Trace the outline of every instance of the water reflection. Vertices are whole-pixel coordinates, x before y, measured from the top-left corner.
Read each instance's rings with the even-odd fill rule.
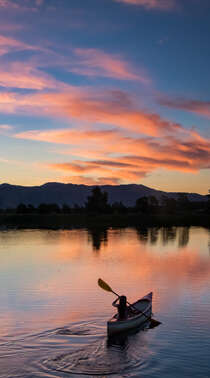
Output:
[[[120,349],[124,349],[128,346],[130,338],[134,335],[138,334],[139,332],[144,331],[151,329],[153,329],[161,325],[161,324],[162,323],[155,319],[150,319],[143,324],[141,325],[137,328],[125,332],[121,332],[120,334],[113,335],[108,337],[107,340],[107,347],[119,347]]]
[[[189,233],[190,227],[160,227],[162,228],[154,227],[150,228],[140,227],[135,227],[136,234],[140,243],[143,244],[147,244],[154,245],[158,243],[159,245],[166,246],[170,243],[177,242],[177,247],[184,247],[188,245],[189,239]],[[108,239],[110,235],[110,229],[104,227],[102,228],[99,227],[95,228],[87,228],[88,234],[88,240],[92,245],[93,250],[98,251],[102,248],[106,247],[108,243]],[[122,231],[123,234],[123,228]]]
[[[175,227],[164,227],[162,228],[161,229],[161,238],[163,247],[165,245],[166,245],[171,242],[175,241],[177,236],[177,228]]]
[[[43,361],[43,365],[49,369],[60,373],[64,373],[93,376],[98,375],[104,377],[108,375],[121,376],[139,376],[141,371],[144,366],[146,353],[149,353],[147,335],[146,333],[149,329],[149,324],[137,330],[132,331],[107,339],[105,337],[97,339],[93,342],[73,352],[58,353],[54,358],[48,359]]]
[[[179,247],[183,247],[187,246],[187,245],[189,241],[189,232],[190,228],[188,227],[181,227],[179,228],[178,239],[178,243]]]
[[[140,244],[158,245],[166,246],[170,243],[177,243],[178,248],[188,246],[190,234],[190,227],[151,227],[153,228],[138,227],[134,228]],[[42,244],[44,239],[51,245],[54,243],[58,244],[65,239],[70,242],[73,234],[75,236],[79,234],[74,230],[70,231],[59,231],[55,232],[51,230],[42,232],[38,230],[34,230],[32,231],[28,230],[23,232],[13,231],[0,231],[0,244],[10,246],[23,244],[23,248],[30,244],[32,232],[36,239],[36,244]],[[92,244],[93,250],[99,251],[103,246],[103,248],[107,246],[109,241],[109,237],[114,233],[120,237],[124,234],[124,229],[111,229],[107,227],[89,227],[87,230],[88,242]],[[80,230],[79,237],[85,239],[86,237],[84,230]]]
[[[208,244],[209,254],[210,256],[210,230],[209,228],[208,235],[209,235],[208,238]]]
[[[150,237],[149,241],[151,245],[155,245],[157,242],[158,241],[159,229],[158,227],[154,227],[150,229],[149,237]]]
[[[141,243],[143,244],[148,242],[149,232],[148,228],[140,227],[136,227],[136,230],[137,236],[140,242]]]
[[[108,241],[108,228],[102,227],[104,228],[95,227],[93,228],[88,228],[88,241],[92,243],[93,250],[99,251],[101,248],[101,246],[105,247],[107,245]]]
[[[54,372],[53,368],[64,369],[66,375],[70,372],[93,375],[98,373],[103,375],[118,371],[120,365],[122,374],[135,377],[144,376],[159,378],[166,377],[166,371],[175,371],[173,378],[179,375],[185,377],[191,376],[210,377],[209,359],[210,337],[210,278],[209,230],[202,228],[173,227],[167,228],[157,228],[119,229],[59,230],[55,231],[37,230],[0,232],[0,298],[1,308],[0,315],[1,373],[4,377],[65,376]],[[113,342],[107,348],[106,323],[114,311],[111,305],[113,298],[112,294],[101,290],[97,285],[97,277],[102,277],[118,294],[126,294],[129,302],[133,302],[150,291],[154,292],[153,310],[155,319],[161,320],[163,326],[157,327],[153,330],[149,329]],[[39,362],[48,359],[48,365],[44,368]],[[180,370],[176,376],[178,366]]]

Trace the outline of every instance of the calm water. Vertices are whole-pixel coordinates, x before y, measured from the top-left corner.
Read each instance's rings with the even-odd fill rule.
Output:
[[[14,231],[0,231],[0,377],[34,377],[105,376],[162,378],[166,377],[210,377],[210,231],[200,228],[151,228],[153,229],[91,230],[51,231],[40,230]],[[106,322],[113,313],[111,303],[115,297],[99,288],[96,281],[99,277],[103,278],[116,292],[127,295],[130,302],[134,301],[150,291],[154,292],[153,317],[162,323],[151,330],[147,324],[144,329],[135,334],[126,336],[108,344],[106,334]]]

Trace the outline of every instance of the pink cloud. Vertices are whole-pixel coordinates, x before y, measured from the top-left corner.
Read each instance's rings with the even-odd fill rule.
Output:
[[[147,84],[150,81],[146,74],[142,74],[135,72],[128,62],[124,60],[119,56],[114,54],[110,54],[106,53],[102,50],[89,48],[90,49],[75,48],[74,52],[77,58],[75,64],[70,71],[84,75],[91,76],[101,76],[119,79],[124,80],[137,80]]]
[[[166,10],[170,10],[174,8],[175,6],[175,0],[113,0],[115,1],[123,3],[132,5],[141,6],[147,9],[151,9]]]
[[[0,0],[0,7],[5,8],[15,8],[15,9],[19,8],[19,6],[17,2],[13,0]]]
[[[0,127],[0,134],[3,135],[11,135],[12,130],[13,132],[13,127],[10,125],[5,124],[1,124]]]
[[[5,92],[0,92],[0,111],[2,112],[9,113],[13,113],[15,112],[17,108],[18,98],[17,98],[15,93]]]
[[[0,86],[8,88],[24,88],[29,89],[42,90],[46,88],[55,88],[57,84],[55,80],[48,75],[35,68],[29,64],[17,62],[12,62],[14,63],[1,64],[0,73]]]
[[[0,129],[3,130],[7,130],[5,131],[11,130],[14,128],[10,125],[3,124],[5,125],[0,125]]]
[[[178,98],[172,99],[162,97],[158,99],[158,102],[162,105],[172,108],[183,110],[197,114],[205,117],[210,118],[210,101],[189,100]]]
[[[35,47],[18,40],[9,37],[3,36],[5,35],[0,35],[0,55],[2,55],[6,54],[10,52],[26,50],[33,50],[37,49]]]
[[[44,54],[39,56],[33,57],[33,61],[39,66],[47,67],[52,66],[57,66],[68,71],[81,75],[95,77],[106,77],[121,80],[129,80],[141,82],[147,86],[152,82],[145,69],[141,67],[136,68],[124,57],[119,54],[107,52],[100,49],[92,48],[69,48],[68,46],[63,54],[62,51],[61,46],[59,46],[59,53],[48,48],[39,48]]]
[[[31,1],[23,0],[0,0],[0,8],[4,8],[9,10],[22,11],[34,11],[43,4],[43,0],[29,0]]]

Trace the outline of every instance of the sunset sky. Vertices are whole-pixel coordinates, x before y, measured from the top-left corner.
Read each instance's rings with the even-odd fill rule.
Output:
[[[0,182],[21,185],[39,185],[49,181],[92,185],[99,184],[121,184],[136,183],[167,191],[186,191],[207,194],[210,183],[210,0],[0,0],[0,165],[1,169]]]

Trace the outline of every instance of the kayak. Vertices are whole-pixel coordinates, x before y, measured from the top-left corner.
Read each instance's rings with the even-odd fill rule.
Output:
[[[152,314],[152,297],[153,293],[151,291],[150,293],[146,295],[142,298],[135,302],[130,306],[128,308],[128,317],[124,320],[125,319],[122,320],[118,319],[118,314],[115,314],[107,323],[107,328],[108,336],[110,336],[118,333],[127,331],[138,327],[150,318]]]

